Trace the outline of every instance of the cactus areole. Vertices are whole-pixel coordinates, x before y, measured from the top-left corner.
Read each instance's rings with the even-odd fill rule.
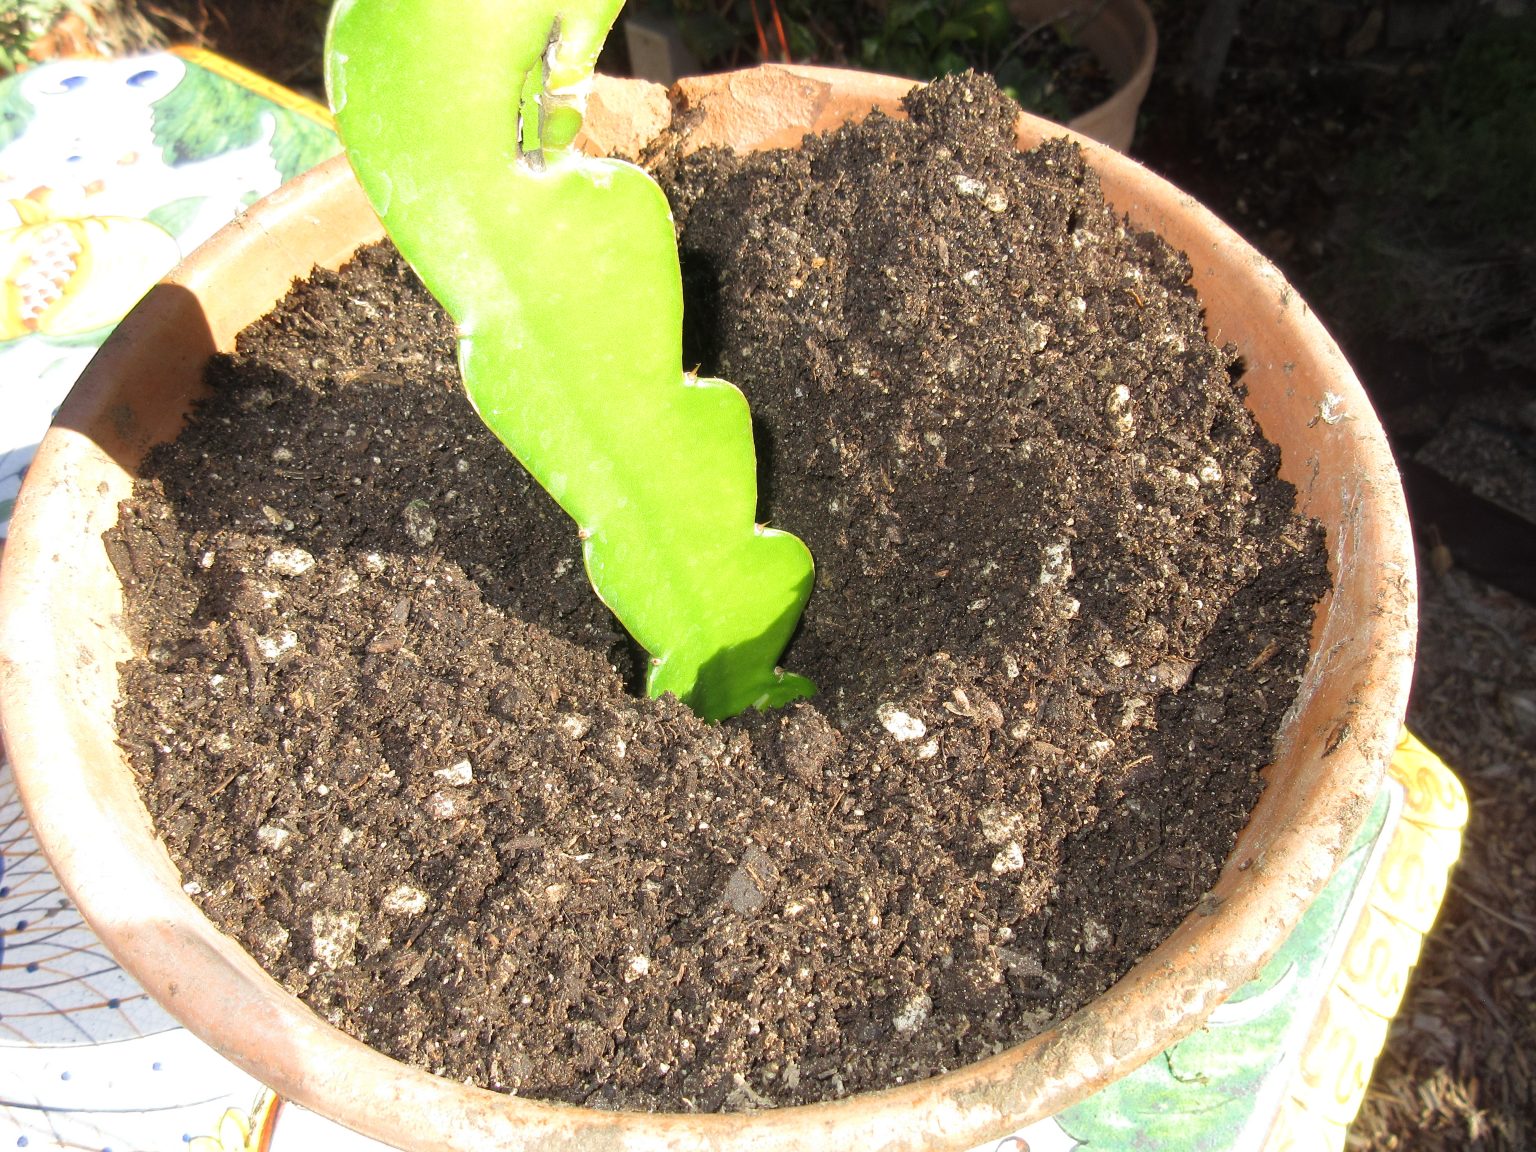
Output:
[[[682,285],[673,225],[664,193],[643,170],[626,162],[588,157],[572,147],[600,48],[623,0],[339,0],[332,13],[326,47],[327,89],[349,160],[392,240],[458,325],[460,367],[468,396],[481,418],[577,523],[592,587],[650,656],[648,690],[653,697],[669,691],[711,721],[812,694],[811,681],[775,668],[811,592],[814,565],[798,537],[756,524],[756,465],[748,404],[740,391],[725,381],[695,377],[681,367]]]

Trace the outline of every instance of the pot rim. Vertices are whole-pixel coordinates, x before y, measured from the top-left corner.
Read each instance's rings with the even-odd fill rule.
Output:
[[[0,712],[19,789],[42,845],[67,892],[125,969],[192,1031],[279,1094],[368,1135],[412,1149],[693,1148],[736,1152],[845,1145],[874,1149],[970,1148],[1072,1105],[1197,1028],[1226,995],[1260,971],[1347,852],[1381,781],[1404,715],[1413,655],[1414,571],[1406,511],[1386,441],[1365,394],[1331,338],[1275,268],[1196,201],[1112,149],[1027,114],[1018,121],[1021,143],[1065,134],[1078,142],[1116,209],[1189,251],[1197,289],[1246,299],[1295,355],[1282,364],[1266,348],[1242,346],[1250,368],[1274,375],[1299,395],[1331,395],[1348,418],[1319,431],[1361,460],[1357,484],[1329,474],[1317,459],[1289,462],[1303,499],[1329,500],[1342,484],[1345,513],[1329,530],[1330,566],[1366,591],[1347,619],[1324,603],[1302,696],[1286,722],[1276,761],[1302,756],[1327,787],[1301,793],[1284,778],[1268,787],[1214,890],[1220,906],[1209,916],[1195,914],[1105,993],[1051,1029],[992,1057],[920,1082],[825,1103],[743,1114],[618,1113],[526,1100],[451,1082],[379,1054],[326,1023],[284,990],[192,905],[133,792],[139,813],[125,825],[80,767],[87,756],[117,757],[120,786],[132,776],[113,742],[49,744],[71,725],[71,694],[88,674],[113,682],[122,646],[64,652],[51,627],[70,590],[58,588],[56,561],[62,552],[97,552],[116,507],[70,520],[62,510],[73,485],[122,472],[153,440],[174,434],[181,410],[144,424],[113,392],[143,334],[186,327],[191,304],[214,334],[236,323],[213,293],[215,263],[236,254],[274,268],[293,250],[313,247],[321,216],[337,206],[353,232],[324,250],[320,261],[334,267],[359,244],[383,235],[340,156],[257,204],[174,270],[115,332],[61,409],[18,501],[0,584]],[[744,93],[749,113],[764,79],[822,99],[810,121],[841,115],[848,104],[888,104],[914,86],[910,81],[823,68],[772,66],[681,83],[685,99],[704,104]],[[1298,736],[1295,716],[1316,706],[1334,678],[1348,685],[1332,730]],[[1269,805],[1290,814],[1281,826],[1256,833],[1259,809]],[[146,840],[158,857],[148,865],[117,842]],[[105,901],[126,891],[136,900],[131,916]],[[1218,317],[1212,339],[1237,338]],[[87,851],[103,850],[109,878]]]

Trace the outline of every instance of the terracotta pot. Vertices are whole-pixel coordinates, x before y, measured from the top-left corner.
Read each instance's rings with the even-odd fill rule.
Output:
[[[1275,269],[1191,199],[1107,147],[1082,144],[1114,207],[1188,252],[1214,340],[1241,349],[1251,407],[1283,452],[1282,473],[1298,486],[1301,511],[1325,523],[1336,589],[1319,608],[1311,660],[1296,704],[1286,718],[1266,788],[1214,890],[1215,912],[1191,917],[1107,993],[1053,1029],[988,1060],[924,1082],[828,1104],[745,1115],[624,1114],[537,1103],[464,1086],[390,1060],[335,1030],[281,988],[194,907],[155,835],[113,731],[116,666],[131,650],[118,624],[120,587],[100,541],[147,447],[174,436],[201,384],[202,365],[316,263],[332,267],[381,231],[343,161],[332,162],[260,203],[171,274],[119,327],[68,399],[40,450],[16,509],[0,592],[0,712],[19,787],[41,844],[80,911],[125,968],[185,1026],[281,1094],[368,1135],[412,1149],[570,1150],[620,1147],[719,1150],[971,1148],[1076,1102],[1192,1030],[1274,952],[1340,861],[1378,788],[1404,714],[1414,645],[1415,571],[1400,486],[1378,421],[1333,341]],[[748,147],[786,140],[878,105],[890,108],[911,82],[852,73],[772,68],[685,82],[678,98],[704,113],[694,143],[734,137]],[[1028,116],[1018,126],[1025,145],[1061,130]]]

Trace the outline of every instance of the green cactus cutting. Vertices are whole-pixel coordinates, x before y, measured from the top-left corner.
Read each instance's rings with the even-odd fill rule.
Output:
[[[621,161],[588,157],[573,147],[600,48],[623,0],[339,0],[331,15],[326,52],[327,88],[350,162],[395,244],[458,325],[460,366],[468,396],[482,419],[577,523],[592,587],[651,657],[647,690],[673,693],[710,721],[810,695],[812,683],[775,668],[811,592],[811,555],[798,537],[756,524],[756,458],[747,401],[733,385],[682,371],[682,285],[673,225],[664,193],[642,169]]]

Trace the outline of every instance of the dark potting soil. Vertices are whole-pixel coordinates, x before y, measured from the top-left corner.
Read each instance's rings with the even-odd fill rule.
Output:
[[[212,395],[176,444],[155,451],[109,542],[142,658],[125,665],[119,726],[157,825],[202,908],[322,1016],[389,1055],[500,1090],[611,1107],[713,1109],[799,1103],[926,1077],[1032,1035],[1105,989],[1201,902],[1246,818],[1305,659],[1314,604],[1327,582],[1320,530],[1293,516],[1294,495],[1230,382],[1230,355],[1208,344],[1183,257],[1116,220],[1073,146],[1011,150],[1012,111],[986,82],[967,75],[913,97],[907,124],[877,116],[790,154],[667,161],[689,289],[689,361],[741,383],[753,404],[763,469],[763,517],[804,537],[818,561],[815,595],[784,663],[821,686],[815,700],[710,726],[673,701],[637,697],[637,654],[586,585],[575,529],[473,417],[457,382],[452,328],[390,249],[368,249],[338,276],[318,271],[211,370]]]

